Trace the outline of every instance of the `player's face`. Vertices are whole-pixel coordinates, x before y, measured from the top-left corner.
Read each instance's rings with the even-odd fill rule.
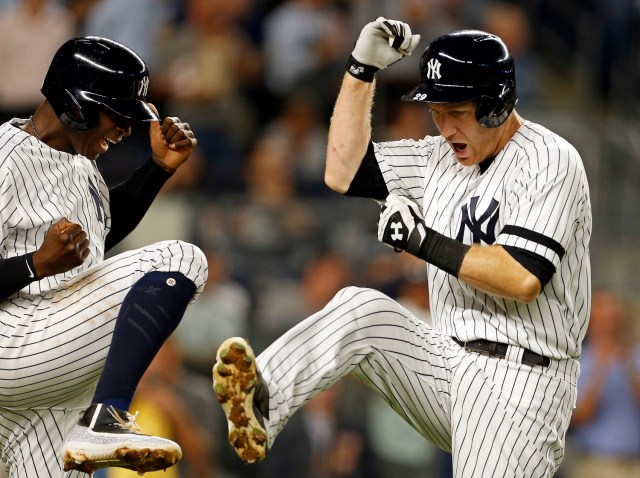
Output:
[[[100,155],[107,152],[111,144],[116,144],[131,134],[131,120],[116,114],[108,110],[100,110],[100,119],[98,125],[87,131],[79,131],[75,133],[72,139],[72,147],[75,152],[81,154],[91,160],[96,160]]]
[[[475,165],[488,158],[497,154],[502,146],[502,139],[503,133],[502,128],[487,128],[480,125],[475,116],[476,104],[473,100],[465,103],[445,104],[428,103],[433,120],[440,133],[444,137],[455,154],[458,161],[465,166]]]

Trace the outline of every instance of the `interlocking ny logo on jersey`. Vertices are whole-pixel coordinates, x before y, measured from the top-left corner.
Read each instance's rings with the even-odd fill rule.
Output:
[[[99,192],[97,188],[92,181],[89,181],[89,192],[95,204],[98,218],[99,222],[104,223],[104,206]]]
[[[440,69],[442,64],[435,58],[431,58],[427,64],[427,68],[426,79],[438,80],[441,78]]]
[[[465,230],[468,228],[472,235],[472,243],[478,243],[493,244],[495,241],[495,227],[499,218],[499,203],[493,198],[485,211],[479,217],[477,207],[480,197],[476,196],[471,198],[468,209],[466,204],[462,206],[461,210],[462,216],[461,224],[456,239],[459,241],[463,241]]]

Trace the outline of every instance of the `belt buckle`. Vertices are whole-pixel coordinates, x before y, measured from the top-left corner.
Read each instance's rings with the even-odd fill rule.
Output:
[[[494,356],[490,350],[486,350],[478,347],[474,347],[470,345],[468,345],[470,341],[466,341],[463,343],[463,347],[466,351],[479,354],[480,355],[491,357]]]

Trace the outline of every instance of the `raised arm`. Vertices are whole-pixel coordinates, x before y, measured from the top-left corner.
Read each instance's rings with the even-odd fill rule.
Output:
[[[330,125],[326,160],[325,181],[330,188],[341,193],[346,192],[360,165],[371,139],[371,114],[375,87],[374,76],[378,70],[383,69],[412,52],[419,42],[420,36],[411,34],[410,27],[404,23],[380,17],[367,25],[362,30],[347,64],[345,76],[335,105]]]
[[[374,82],[369,83],[357,79],[346,73],[334,108],[330,125],[326,158],[325,181],[330,188],[340,193],[346,192],[359,167],[367,149],[371,136],[371,115],[375,86]]]

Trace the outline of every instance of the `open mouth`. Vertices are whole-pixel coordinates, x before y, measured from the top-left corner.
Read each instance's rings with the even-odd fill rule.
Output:
[[[105,137],[103,137],[100,142],[103,152],[105,152],[109,149],[109,145],[112,144],[116,144],[119,142],[119,138],[118,140],[113,140],[109,138]]]
[[[452,143],[452,147],[455,153],[457,154],[461,154],[465,152],[467,147],[467,145],[463,143]]]

